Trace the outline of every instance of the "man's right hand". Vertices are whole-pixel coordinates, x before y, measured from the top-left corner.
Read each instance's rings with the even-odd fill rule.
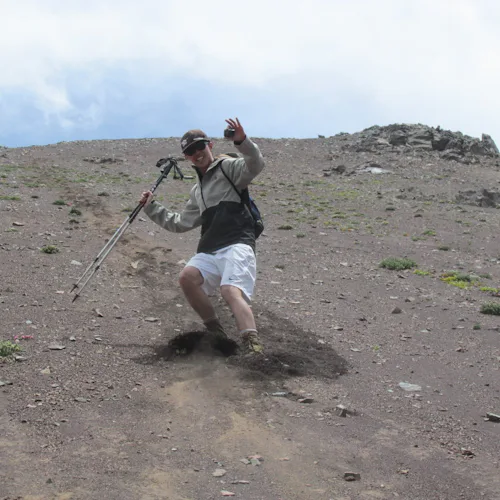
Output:
[[[152,202],[154,195],[151,191],[147,191],[143,192],[140,201],[138,202],[146,207]]]

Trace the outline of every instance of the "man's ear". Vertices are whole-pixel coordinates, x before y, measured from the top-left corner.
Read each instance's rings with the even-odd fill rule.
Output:
[[[213,148],[214,144],[211,140],[208,144],[208,146],[210,149],[211,151]]]

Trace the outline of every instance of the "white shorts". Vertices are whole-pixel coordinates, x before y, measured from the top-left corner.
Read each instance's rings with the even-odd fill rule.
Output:
[[[253,250],[249,245],[243,244],[234,244],[217,251],[213,254],[199,253],[192,257],[186,265],[194,267],[199,270],[204,280],[202,288],[208,295],[213,295],[217,288],[223,285],[231,285],[237,287],[241,290],[246,301],[250,302],[253,293],[256,277],[256,258]]]

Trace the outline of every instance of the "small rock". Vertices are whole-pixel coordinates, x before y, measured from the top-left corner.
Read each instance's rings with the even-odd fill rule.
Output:
[[[234,494],[236,493],[225,490],[221,490],[221,495],[225,497],[234,496],[236,495]]]
[[[277,397],[285,397],[290,393],[286,392],[275,392],[270,394],[272,395],[270,396]]]
[[[65,349],[65,346],[58,344],[50,344],[48,347],[48,349],[53,350],[61,350]]]
[[[251,463],[250,460],[249,460],[245,458],[241,459],[240,458],[240,462],[241,462],[246,465],[249,465]]]
[[[19,226],[24,226],[25,224],[21,222],[17,222],[15,221],[12,223],[14,227],[15,226],[21,227]]]
[[[159,321],[159,318],[151,317],[147,317],[146,316],[145,321],[150,322],[155,322]]]
[[[82,266],[82,263],[78,261],[74,260],[72,260],[71,263],[71,265],[80,266]]]
[[[498,414],[491,413],[487,413],[486,416],[489,421],[498,422],[500,422],[500,415]]]
[[[41,370],[40,373],[44,375],[50,375],[51,373],[50,367],[46,367],[46,368]]]
[[[74,401],[79,402],[85,403],[88,402],[88,399],[83,397],[76,397],[75,396]]]
[[[212,474],[212,476],[217,477],[222,477],[228,472],[224,469],[216,469]]]
[[[359,473],[347,472],[345,472],[343,478],[347,481],[356,481],[361,479],[361,477]]]
[[[340,417],[347,417],[348,413],[348,412],[347,408],[343,405],[340,405],[340,404],[336,406],[335,410],[336,414]]]
[[[1,381],[0,379],[0,387],[11,385],[12,385],[14,384],[10,381]]]
[[[299,403],[310,404],[314,402],[314,399],[309,397],[305,397],[307,398],[302,398],[298,399],[298,401]]]
[[[392,311],[392,314],[398,314],[402,313],[402,311],[399,307],[395,307]]]
[[[102,317],[104,316],[102,312],[99,309],[95,308],[92,310],[95,312],[98,317]]]
[[[77,339],[73,336],[69,337],[69,340],[73,342],[77,341],[75,340]]]
[[[401,382],[397,385],[399,385],[399,387],[408,392],[414,392],[421,391],[422,389],[422,387],[418,385],[414,384],[411,384],[407,382]]]
[[[232,481],[231,484],[250,484],[250,482],[246,480],[234,480],[236,481]]]

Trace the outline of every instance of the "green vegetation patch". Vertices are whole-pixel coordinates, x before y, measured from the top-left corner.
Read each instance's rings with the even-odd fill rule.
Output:
[[[42,247],[41,250],[43,253],[50,254],[54,254],[59,252],[60,251],[58,247],[54,245],[49,245]]]
[[[421,276],[427,276],[431,274],[429,271],[422,270],[418,269],[416,269],[415,271],[414,269],[414,274]]]
[[[441,275],[441,280],[450,285],[463,289],[468,289],[472,286],[476,285],[479,279],[477,275],[455,271],[447,271]]]
[[[492,302],[488,303],[486,303],[481,306],[481,308],[480,312],[484,314],[495,315],[500,316],[500,303]]]
[[[380,262],[379,267],[391,270],[399,270],[397,271],[411,269],[417,266],[416,262],[411,259],[407,258],[400,258],[390,257],[385,259]]]
[[[10,341],[0,341],[0,357],[4,358],[12,355],[13,354],[22,350],[21,346],[17,344]]]

